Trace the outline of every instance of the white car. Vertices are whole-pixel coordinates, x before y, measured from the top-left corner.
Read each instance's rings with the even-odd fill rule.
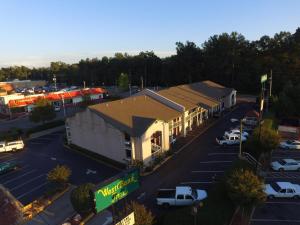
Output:
[[[235,134],[226,134],[222,137],[218,137],[216,138],[216,142],[220,145],[236,145],[240,143],[240,136]],[[247,139],[246,137],[242,136],[242,142],[246,141]]]
[[[299,161],[292,159],[284,159],[276,161],[275,161],[271,163],[271,166],[273,170],[278,171],[300,171],[300,161]]]
[[[238,129],[233,129],[229,131],[225,131],[225,135],[236,134],[236,135],[240,135],[240,130]],[[249,133],[245,131],[242,131],[242,136],[246,137],[247,139],[249,135]]]
[[[14,140],[16,141],[4,142],[0,142],[0,152],[7,152],[21,150],[24,148],[24,142],[21,140]]]
[[[264,190],[266,194],[269,199],[278,198],[292,198],[299,199],[300,197],[300,185],[291,183],[289,182],[277,182],[273,185],[267,184],[265,186],[265,190]]]
[[[287,149],[300,149],[300,141],[294,140],[287,140],[280,143],[280,148]]]

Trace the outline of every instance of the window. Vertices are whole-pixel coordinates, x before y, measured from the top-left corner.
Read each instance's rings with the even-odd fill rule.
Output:
[[[184,196],[182,195],[177,195],[177,199],[184,199]]]
[[[294,190],[293,189],[289,189],[288,188],[287,193],[294,193]]]
[[[125,139],[125,141],[130,142],[130,135],[128,133],[124,133]]]
[[[132,154],[131,156],[132,152],[132,151],[128,149],[126,149],[126,158],[130,158],[131,160],[132,156]]]
[[[189,195],[187,195],[186,194],[185,199],[192,200],[193,200],[193,197]]]
[[[4,146],[5,145],[0,145],[0,148],[3,148]]]
[[[278,192],[282,193],[286,193],[286,189],[282,189]]]

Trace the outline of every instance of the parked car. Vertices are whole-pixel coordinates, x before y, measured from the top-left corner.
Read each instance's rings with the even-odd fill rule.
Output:
[[[21,140],[15,140],[17,141],[4,142],[0,142],[0,152],[5,152],[21,150],[24,148],[24,142]]]
[[[12,170],[16,170],[19,166],[17,162],[11,161],[9,162],[0,163],[0,174],[3,174],[8,172]]]
[[[240,136],[235,134],[226,134],[222,137],[218,137],[216,138],[216,142],[220,145],[236,145],[240,143]],[[242,136],[242,142],[246,141],[247,139],[246,137]]]
[[[265,186],[265,192],[267,196],[269,199],[278,198],[294,198],[298,199],[300,196],[300,185],[291,183],[289,182],[277,182],[273,185],[267,184]]]
[[[271,163],[271,166],[273,170],[278,171],[300,171],[300,161],[299,161],[292,159],[280,159],[282,160],[275,161]]]
[[[287,141],[280,142],[280,148],[287,149],[300,149],[300,141],[294,140],[285,140]]]
[[[228,135],[233,134],[240,135],[240,130],[238,129],[232,129],[228,131],[227,132],[226,130],[224,135]],[[247,138],[248,138],[249,134],[248,132],[244,131],[242,131],[242,136],[243,136]]]
[[[207,193],[205,190],[195,189],[190,188],[192,187],[186,186],[179,186],[174,189],[162,189],[158,190],[157,199],[156,197],[157,204],[165,207],[174,206],[184,206],[191,205],[195,202],[197,202],[207,198]]]
[[[243,119],[243,123],[246,125],[252,126],[256,126],[258,123],[258,119],[255,117],[246,117]]]

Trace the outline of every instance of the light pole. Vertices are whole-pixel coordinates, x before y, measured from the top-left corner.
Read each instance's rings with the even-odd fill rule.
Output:
[[[242,124],[243,120],[242,118],[240,121],[240,136],[239,151],[239,158],[243,157],[242,156],[242,138],[243,126],[243,122]]]
[[[62,102],[63,106],[64,118],[66,117],[66,111],[64,101],[64,96],[62,94]]]
[[[56,77],[55,73],[53,76],[54,85],[55,87],[55,91],[57,91]]]

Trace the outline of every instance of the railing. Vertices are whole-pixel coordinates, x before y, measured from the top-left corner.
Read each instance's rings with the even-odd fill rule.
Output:
[[[161,153],[162,150],[161,146],[159,146],[155,144],[151,143],[151,147],[152,157],[154,158]]]
[[[262,166],[252,155],[246,152],[243,152],[242,154],[242,158],[248,161],[249,163],[258,168],[261,168]]]

